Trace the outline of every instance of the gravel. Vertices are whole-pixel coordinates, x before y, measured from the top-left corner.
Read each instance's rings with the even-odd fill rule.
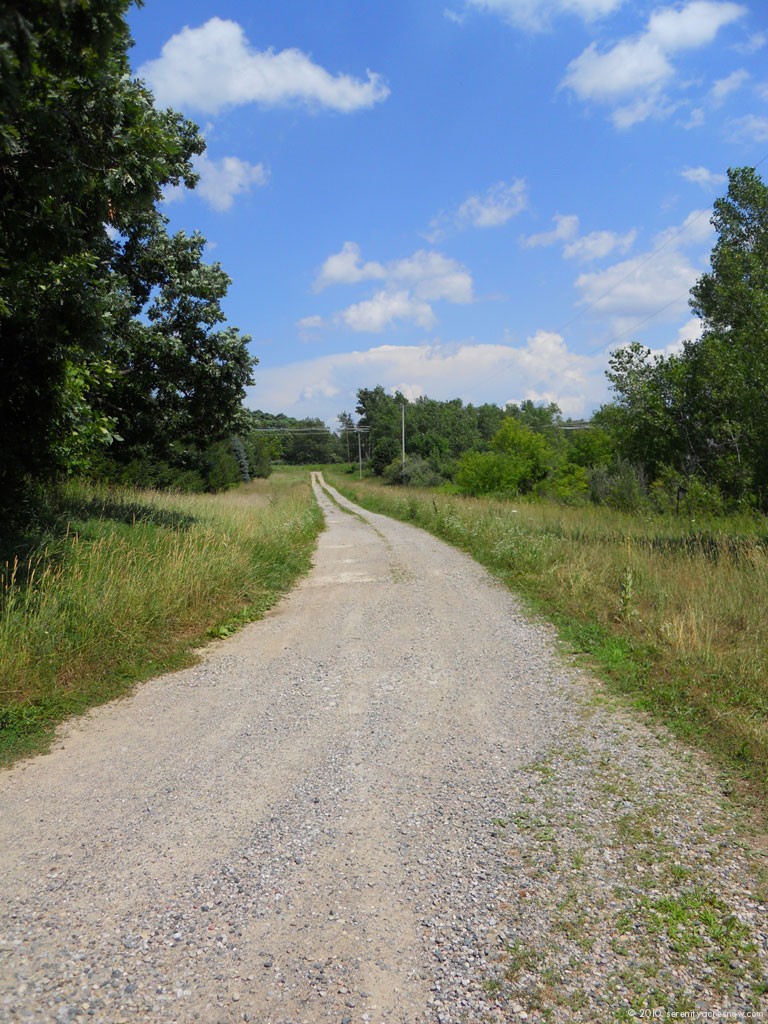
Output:
[[[723,798],[720,781],[705,761],[622,709],[559,653],[550,628],[528,618],[516,600],[471,560],[416,529],[353,507],[315,476],[315,489],[327,518],[311,575],[265,619],[204,650],[196,667],[143,684],[130,698],[93,711],[65,727],[51,753],[20,765],[0,777],[0,1020],[12,1022],[257,1022],[261,1024],[451,1024],[493,1021],[606,1021],[648,1017],[768,1020],[768,952],[760,840]]]

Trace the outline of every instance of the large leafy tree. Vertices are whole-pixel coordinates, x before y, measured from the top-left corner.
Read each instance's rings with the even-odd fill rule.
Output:
[[[200,234],[167,236],[163,219],[159,218],[137,245],[135,234],[117,245],[113,285],[120,325],[107,342],[107,353],[117,375],[99,405],[118,424],[123,443],[115,447],[116,458],[124,460],[140,453],[166,459],[188,448],[202,448],[229,433],[238,422],[244,386],[250,382],[254,360],[247,353],[246,340],[235,328],[225,326],[221,302],[231,281],[218,264],[207,265],[202,260],[205,241]]]
[[[9,0],[0,11],[0,428],[3,456],[0,465],[0,489],[8,496],[23,477],[77,467],[96,441],[132,427],[134,415],[144,423],[147,399],[153,400],[158,423],[164,430],[185,398],[187,413],[176,420],[185,430],[196,416],[219,415],[221,426],[232,408],[226,389],[240,392],[249,375],[241,340],[210,330],[223,289],[220,271],[203,271],[198,240],[168,239],[157,207],[165,185],[195,185],[191,159],[205,147],[195,125],[172,111],[157,111],[147,88],[131,78],[127,55],[130,42],[125,16],[131,0]],[[142,381],[142,403],[122,404],[130,392],[137,399]],[[164,372],[176,375],[174,400],[169,397],[173,388]],[[139,312],[149,313],[148,324],[134,319]],[[183,290],[198,298],[184,304]],[[126,373],[136,374],[128,387]]]
[[[702,339],[686,347],[685,358],[690,369],[690,391],[696,399],[703,445],[702,457],[711,475],[718,476],[725,489],[737,495],[751,491],[765,508],[768,503],[768,417],[765,410],[768,393],[768,189],[752,167],[729,170],[728,195],[716,201],[712,222],[719,235],[711,256],[711,271],[703,275],[691,291],[691,306],[704,323]]]
[[[640,465],[652,479],[670,469],[685,477],[698,476],[732,499],[753,498],[764,508],[768,507],[768,417],[765,412],[768,389],[768,190],[753,168],[730,169],[728,195],[716,201],[712,222],[718,235],[711,257],[711,270],[703,275],[691,291],[691,308],[704,321],[701,338],[686,343],[682,354],[666,358],[655,357],[637,342],[612,354],[608,374],[617,400],[599,412],[597,419],[613,435],[619,455]]]

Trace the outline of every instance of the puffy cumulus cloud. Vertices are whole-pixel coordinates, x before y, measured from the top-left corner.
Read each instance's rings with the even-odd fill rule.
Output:
[[[594,42],[569,65],[561,86],[569,89],[582,101],[603,103],[613,107],[612,118],[618,128],[628,128],[653,116],[665,116],[675,108],[662,92],[677,74],[671,58],[686,50],[697,49],[712,43],[721,29],[745,15],[748,9],[742,4],[717,0],[692,0],[683,7],[665,7],[652,13],[643,32],[619,41],[606,51],[601,51]]]
[[[223,212],[231,208],[236,196],[248,193],[255,186],[259,187],[266,185],[270,175],[262,163],[252,165],[232,155],[218,160],[212,160],[204,154],[195,159],[194,168],[200,177],[195,191],[212,207],[219,212]]]
[[[327,258],[317,276],[314,285],[314,290],[318,292],[330,286],[355,284],[361,281],[376,279],[383,280],[386,276],[386,271],[382,264],[374,262],[363,263],[359,245],[348,240],[343,245],[340,252],[333,254]]]
[[[634,39],[622,40],[609,51],[601,53],[594,42],[568,66],[564,82],[581,100],[613,101],[644,89],[654,89],[673,76],[673,68],[664,52],[647,36]]]
[[[365,81],[343,74],[332,75],[295,47],[278,52],[271,49],[260,51],[252,48],[241,26],[233,21],[214,17],[198,28],[186,27],[169,39],[162,48],[160,57],[145,63],[138,69],[138,75],[148,83],[160,105],[215,114],[228,107],[251,103],[272,106],[300,103],[327,108],[346,113],[371,106],[386,99],[390,92],[381,76],[368,71]]]
[[[373,296],[349,306],[336,314],[332,322],[357,332],[377,333],[398,322],[411,323],[426,330],[433,327],[437,319],[430,304],[441,300],[461,305],[474,301],[472,275],[456,261],[436,251],[420,250],[407,257],[385,263],[363,260],[359,245],[346,241],[340,251],[328,257],[318,273],[313,290],[317,292],[332,286],[357,284],[367,281],[380,281],[383,286]],[[301,327],[308,324],[320,326],[320,318],[308,317],[299,323]]]
[[[270,368],[265,359],[259,366],[257,386],[250,389],[246,401],[249,406],[300,417],[318,416],[331,424],[342,409],[354,409],[357,388],[381,384],[391,392],[398,389],[410,399],[424,395],[441,400],[459,397],[467,403],[494,402],[501,405],[525,399],[555,401],[566,415],[584,416],[606,399],[605,356],[600,354],[585,356],[571,350],[561,335],[541,330],[517,345],[508,337],[503,343],[485,344],[476,343],[407,345],[384,344],[362,351],[331,354],[287,366]]]
[[[456,261],[434,251],[419,250],[412,256],[387,264],[387,279],[393,283],[404,283],[411,287],[418,298],[430,301],[445,300],[459,305],[473,302],[473,281],[470,273]]]
[[[567,14],[576,15],[589,22],[612,13],[622,5],[625,0],[468,0],[469,6],[491,13],[498,14],[513,26],[531,31],[541,31],[548,28],[556,16]]]
[[[681,225],[659,234],[651,251],[617,263],[603,270],[578,276],[574,284],[581,295],[581,304],[589,309],[593,315],[608,320],[612,330],[623,333],[640,326],[646,320],[659,316],[668,320],[677,318],[687,310],[690,290],[702,271],[683,250],[691,248],[700,249],[711,242],[714,232],[705,211],[693,211]]]
[[[266,185],[269,179],[269,173],[262,163],[254,165],[231,155],[215,161],[204,154],[193,158],[193,167],[199,176],[199,180],[193,192],[180,185],[166,187],[163,191],[163,201],[167,204],[183,201],[191,194],[197,194],[214,209],[222,213],[231,208],[237,196],[247,194],[254,186],[259,187]]]
[[[670,348],[676,352],[681,351],[685,342],[695,342],[699,340],[703,331],[703,321],[698,317],[691,317],[678,331],[677,338]]]
[[[430,243],[434,244],[453,231],[460,231],[470,228],[494,228],[502,226],[526,209],[528,205],[528,185],[524,179],[515,179],[510,182],[500,181],[489,187],[485,193],[470,195],[454,210],[448,212],[442,211],[431,220],[428,232],[424,235]]]
[[[473,281],[470,273],[454,260],[434,251],[420,250],[411,256],[383,264],[375,261],[363,262],[360,248],[355,242],[346,242],[339,253],[331,255],[323,264],[314,283],[314,291],[320,291],[335,285],[351,285],[370,280],[378,280],[386,283],[389,287],[409,286],[417,297],[429,301],[443,299],[457,303],[467,303],[473,301]]]
[[[579,219],[577,215],[556,215],[554,219],[556,227],[551,231],[523,237],[522,243],[526,248],[543,247],[563,243],[563,256],[567,259],[574,259],[580,262],[588,262],[603,258],[615,251],[625,253],[630,249],[636,239],[636,233],[633,229],[622,236],[607,230],[594,232],[578,237]]]
[[[713,172],[702,166],[696,167],[684,167],[680,173],[681,177],[690,182],[701,186],[706,189],[710,189],[718,187],[727,181],[727,176],[719,173]]]
[[[573,239],[577,235],[579,227],[579,218],[575,215],[558,215],[553,218],[556,226],[553,230],[523,237],[521,240],[524,247],[528,248],[545,247]]]
[[[349,306],[336,316],[335,321],[356,332],[365,333],[379,333],[389,326],[399,321],[411,323],[425,329],[433,327],[436,322],[435,314],[429,304],[415,297],[406,290],[379,291],[371,298]]]

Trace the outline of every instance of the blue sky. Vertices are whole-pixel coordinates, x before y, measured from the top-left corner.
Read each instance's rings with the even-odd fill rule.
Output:
[[[407,395],[472,402],[555,401],[567,416],[586,416],[608,397],[604,373],[610,351],[634,339],[667,353],[698,332],[688,307],[688,290],[707,265],[714,237],[709,223],[712,201],[724,192],[728,166],[755,165],[768,154],[768,4],[749,2],[607,0],[148,0],[131,14],[133,68],[153,88],[158,106],[172,106],[200,124],[208,144],[196,191],[168,193],[164,207],[173,229],[200,230],[233,282],[225,307],[229,321],[250,336],[259,363],[248,406],[333,422],[340,411],[354,411],[356,389],[379,384]]]

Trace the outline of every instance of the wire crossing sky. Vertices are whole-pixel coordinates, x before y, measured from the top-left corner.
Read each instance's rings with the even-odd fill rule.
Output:
[[[714,235],[710,223],[711,203],[727,189],[726,168],[757,164],[768,151],[768,7],[762,0],[667,3],[641,0],[333,0],[148,0],[131,15],[134,71],[151,86],[159,106],[172,106],[200,124],[209,148],[197,165],[201,180],[195,192],[170,191],[163,206],[173,229],[200,230],[208,240],[207,258],[220,261],[234,281],[225,308],[231,322],[250,335],[260,363],[246,403],[253,408],[334,422],[339,411],[354,412],[356,389],[380,384],[411,397],[460,398],[466,402],[553,401],[573,417],[584,417],[609,397],[604,373],[610,351],[635,339],[660,352],[673,352],[700,330],[688,307],[688,291],[707,266]]]

